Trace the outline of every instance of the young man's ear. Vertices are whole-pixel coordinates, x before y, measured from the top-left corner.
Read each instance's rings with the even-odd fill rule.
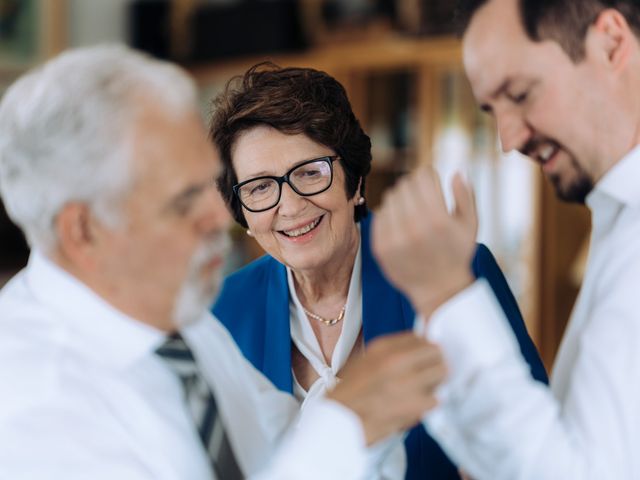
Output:
[[[602,11],[600,13],[591,27],[587,36],[586,48],[597,48],[614,72],[622,72],[629,63],[632,54],[637,45],[637,40],[625,17],[617,10],[609,8]]]
[[[55,226],[59,241],[60,253],[69,261],[75,265],[87,268],[92,268],[95,264],[95,253],[97,245],[97,240],[96,221],[92,214],[88,204],[77,202],[72,202],[65,205],[58,214],[55,221]]]

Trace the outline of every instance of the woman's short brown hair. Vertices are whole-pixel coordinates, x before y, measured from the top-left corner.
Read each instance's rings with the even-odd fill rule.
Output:
[[[231,78],[224,91],[214,99],[212,105],[213,112],[210,127],[210,137],[218,149],[221,156],[223,169],[218,181],[218,187],[235,220],[243,226],[248,227],[241,206],[232,189],[238,180],[232,164],[231,151],[240,133],[258,126],[269,126],[285,134],[304,134],[312,140],[330,148],[340,157],[340,162],[345,172],[345,190],[348,198],[353,197],[360,184],[360,195],[364,196],[365,179],[371,168],[371,141],[364,132],[354,114],[343,86],[327,73],[309,68],[282,68],[270,62],[253,65],[244,75]],[[367,212],[366,205],[356,205],[354,215],[355,221],[359,221]]]

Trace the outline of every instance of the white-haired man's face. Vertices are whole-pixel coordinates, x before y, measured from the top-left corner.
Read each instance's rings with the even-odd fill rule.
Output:
[[[230,218],[214,181],[220,168],[218,156],[207,137],[203,123],[196,112],[181,118],[174,118],[159,107],[150,105],[135,123],[133,134],[134,181],[131,194],[123,201],[124,221],[122,227],[103,231],[100,255],[101,267],[100,277],[107,300],[134,318],[168,331],[197,319],[212,301],[217,291],[223,259],[229,244],[227,234]]]

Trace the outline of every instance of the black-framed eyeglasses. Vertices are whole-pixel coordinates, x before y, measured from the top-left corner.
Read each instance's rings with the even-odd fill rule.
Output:
[[[282,176],[263,176],[254,178],[238,183],[232,187],[234,193],[244,208],[252,212],[261,212],[275,207],[280,200],[282,189],[282,184],[286,182],[299,196],[312,196],[324,192],[331,186],[333,177],[333,162],[340,156],[325,156],[306,161],[292,168]]]

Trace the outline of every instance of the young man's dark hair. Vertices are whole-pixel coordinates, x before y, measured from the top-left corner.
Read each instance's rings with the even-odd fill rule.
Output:
[[[630,26],[636,33],[640,35],[640,1],[628,0],[518,0],[519,8],[522,25],[528,37],[533,41],[553,40],[557,42],[575,63],[582,60],[585,54],[584,41],[589,26],[594,22],[601,11],[611,7],[618,10],[626,19]],[[456,12],[458,28],[461,35],[465,32],[475,13],[490,0],[460,0]]]

